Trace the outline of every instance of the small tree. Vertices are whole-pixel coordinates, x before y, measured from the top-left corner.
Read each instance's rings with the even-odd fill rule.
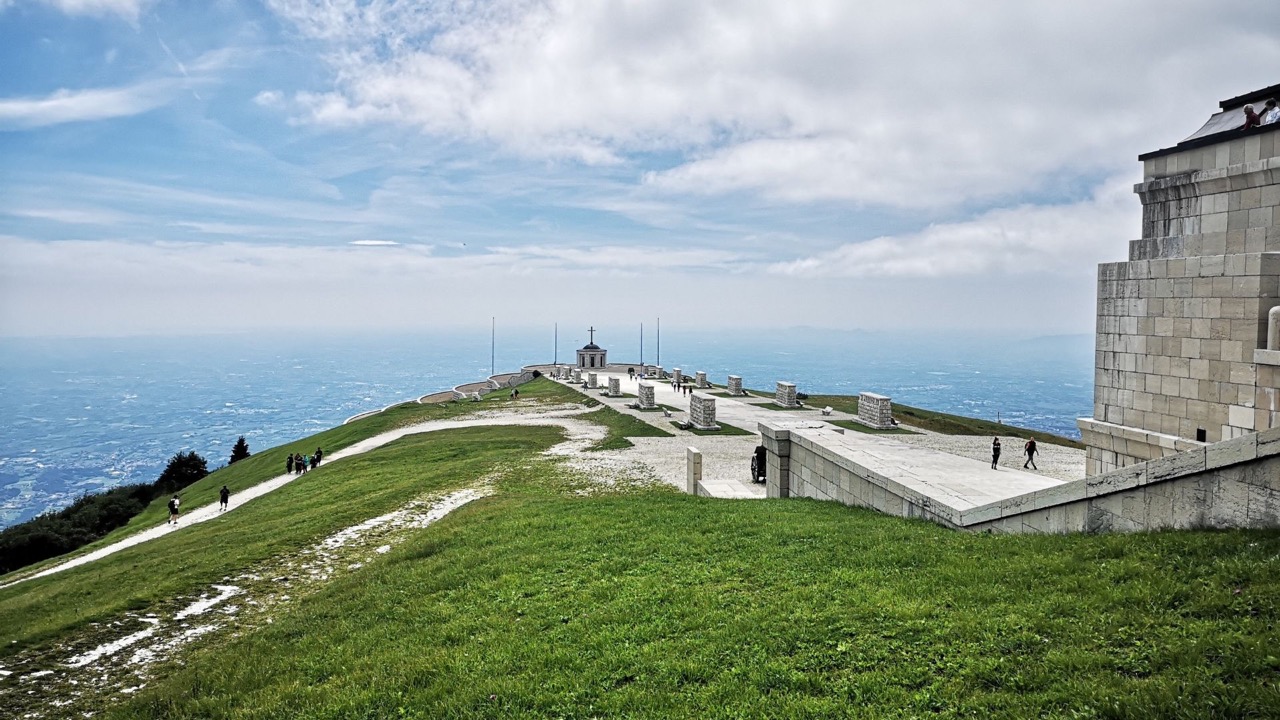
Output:
[[[230,457],[229,464],[232,464],[238,461],[249,457],[250,453],[249,448],[244,436],[240,436],[238,440],[234,446]]]
[[[178,452],[169,461],[165,469],[154,484],[155,491],[161,495],[175,492],[203,478],[209,474],[206,460],[194,452]]]

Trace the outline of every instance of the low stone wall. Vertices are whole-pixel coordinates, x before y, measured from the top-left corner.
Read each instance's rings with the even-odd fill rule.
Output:
[[[1252,434],[976,507],[956,508],[939,498],[923,494],[824,446],[822,434],[835,431],[819,428],[789,428],[762,422],[759,427],[768,456],[767,497],[808,497],[875,509],[896,516],[924,518],[955,529],[1016,533],[1047,533],[1133,531],[1211,527],[1280,527],[1280,428]]]

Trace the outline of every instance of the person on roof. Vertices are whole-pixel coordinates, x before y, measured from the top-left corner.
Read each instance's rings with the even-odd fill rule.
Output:
[[[1280,122],[1280,105],[1278,105],[1275,98],[1267,100],[1263,111],[1260,115],[1260,124],[1265,125],[1272,124]]]
[[[1252,105],[1244,105],[1243,112],[1245,117],[1245,121],[1243,125],[1240,129],[1245,130],[1258,126],[1260,123],[1260,119],[1258,113],[1256,113]]]

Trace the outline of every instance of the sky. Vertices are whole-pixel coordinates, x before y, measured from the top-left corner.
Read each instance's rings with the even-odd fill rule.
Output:
[[[1197,129],[1225,98],[1280,82],[1280,3],[1245,1],[918,2],[655,0],[263,0],[0,0],[0,336],[79,336],[458,327],[662,323],[664,327],[893,329],[1046,335],[1093,332],[1097,263],[1123,260],[1140,227],[1138,154],[1174,145]]]

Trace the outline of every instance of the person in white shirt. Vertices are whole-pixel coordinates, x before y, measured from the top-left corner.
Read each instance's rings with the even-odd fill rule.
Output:
[[[1260,124],[1265,125],[1280,122],[1280,107],[1275,99],[1269,99],[1266,103],[1260,119]]]

